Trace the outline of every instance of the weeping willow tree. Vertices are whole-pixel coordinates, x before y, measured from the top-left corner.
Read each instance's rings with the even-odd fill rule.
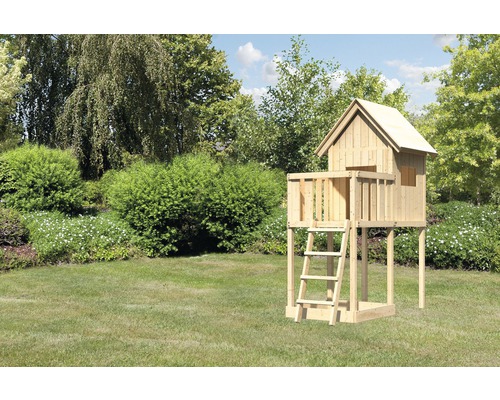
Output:
[[[130,155],[138,155],[151,160],[170,161],[175,155],[193,151],[198,146],[205,148],[207,142],[214,147],[231,140],[233,127],[228,125],[227,120],[237,112],[239,82],[233,79],[226,64],[224,53],[211,47],[211,35],[73,35],[71,39],[70,53],[68,64],[75,81],[73,89],[66,99],[62,110],[56,119],[56,132],[54,140],[58,147],[73,148],[86,178],[96,178],[109,168],[119,168]]]
[[[164,159],[167,153],[172,153],[172,144],[169,136],[164,134],[162,121],[168,110],[169,79],[171,67],[171,59],[158,36],[150,35],[84,35],[73,37],[72,51],[69,62],[76,76],[75,88],[67,98],[63,109],[56,121],[56,141],[59,146],[73,148],[87,177],[99,176],[106,169],[122,166],[124,154],[140,154],[153,159]]]

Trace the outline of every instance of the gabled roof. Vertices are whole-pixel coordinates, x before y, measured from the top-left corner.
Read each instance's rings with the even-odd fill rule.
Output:
[[[406,150],[421,152],[434,155],[438,153],[409,122],[397,109],[360,99],[354,99],[350,105],[323,140],[315,152],[317,155],[322,156],[326,154],[329,148],[342,133],[344,129],[351,121],[358,112],[362,114],[378,129],[380,133],[390,144],[397,153]]]

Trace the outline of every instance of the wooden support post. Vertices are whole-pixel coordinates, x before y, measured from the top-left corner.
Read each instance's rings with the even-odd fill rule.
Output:
[[[367,228],[362,228],[362,247],[361,251],[362,257],[362,301],[368,301],[368,256],[367,233]]]
[[[330,276],[334,276],[334,257],[332,256],[327,256],[327,275]],[[328,232],[327,235],[327,251],[329,252],[333,252],[334,250],[334,243],[333,232]],[[327,300],[331,300],[333,299],[333,295],[334,287],[335,282],[331,281],[327,281]]]
[[[421,227],[419,230],[419,308],[425,308],[425,227]]]
[[[295,266],[294,265],[294,257],[295,259],[294,250],[294,231],[292,228],[288,228],[287,231],[287,306],[293,307],[295,302],[295,295],[294,286],[295,282],[294,273]]]
[[[356,322],[355,319],[356,312],[358,311],[357,288],[357,230],[355,226],[351,227],[350,246],[350,262],[349,266],[350,270],[350,299],[349,304],[350,310],[353,314],[354,318],[354,322]]]
[[[350,262],[349,266],[350,270],[350,288],[349,311],[351,312],[353,321],[355,324],[358,309],[357,290],[357,235],[356,220],[360,215],[360,196],[361,194],[357,177],[354,173],[350,179],[349,183],[350,197],[350,233],[351,231],[350,240]]]
[[[394,228],[390,227],[391,228],[387,228],[387,305],[394,305]]]

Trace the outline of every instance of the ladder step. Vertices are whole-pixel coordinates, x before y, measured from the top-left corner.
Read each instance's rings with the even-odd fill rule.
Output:
[[[308,232],[345,232],[345,228],[341,227],[337,228],[331,227],[310,227],[312,228],[308,228]]]
[[[334,281],[338,281],[338,278],[335,276],[327,276],[309,275],[302,275],[301,274],[300,279],[307,280],[307,279],[316,280]]]
[[[341,252],[337,252],[319,251],[305,251],[304,254],[306,256],[332,256],[339,257],[341,256]]]
[[[334,306],[334,302],[335,303],[333,300],[327,301],[315,300],[299,299],[295,302],[298,304],[306,304],[319,305],[323,305]]]

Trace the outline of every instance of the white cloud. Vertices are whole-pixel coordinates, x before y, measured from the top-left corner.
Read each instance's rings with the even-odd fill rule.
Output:
[[[400,87],[401,87],[401,82],[396,78],[390,79],[382,75],[382,79],[385,83],[386,84],[386,88],[384,92],[387,94],[393,92]]]
[[[258,106],[261,102],[262,98],[267,92],[267,88],[263,87],[259,88],[252,88],[248,89],[241,86],[240,93],[246,95],[251,95],[256,106],[257,105]]]
[[[406,82],[409,87],[419,87],[430,90],[435,90],[439,85],[439,81],[436,79],[423,83],[424,77],[427,75],[431,75],[448,68],[450,65],[434,66],[425,66],[425,67],[418,65],[409,63],[403,60],[391,60],[386,62],[386,65],[397,68],[400,75]]]
[[[277,70],[277,61],[280,59],[276,57],[271,61],[265,62],[262,68],[262,78],[265,82],[271,84],[269,85],[273,85],[278,82],[279,74]]]
[[[251,42],[249,42],[244,45],[239,47],[236,55],[239,62],[246,67],[248,67],[257,62],[266,60],[267,58],[260,50],[255,48]]]
[[[459,41],[458,40],[456,35],[448,34],[435,34],[437,35],[433,35],[433,40],[434,44],[442,48],[442,47],[452,45],[455,41]]]

